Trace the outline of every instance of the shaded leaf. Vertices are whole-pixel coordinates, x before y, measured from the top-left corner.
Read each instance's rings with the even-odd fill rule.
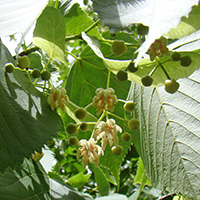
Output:
[[[103,24],[110,26],[112,32],[116,32],[115,31],[120,29],[133,23],[142,23],[147,26],[149,26],[149,30],[148,35],[145,42],[141,46],[138,50],[139,53],[136,60],[136,66],[139,61],[148,49],[155,39],[159,38],[165,33],[169,32],[171,29],[176,27],[180,22],[182,16],[187,16],[191,10],[191,7],[199,2],[198,0],[183,0],[185,1],[179,0],[180,1],[166,0],[159,1],[155,0],[147,0],[143,1],[139,0],[126,0],[122,1],[110,0],[111,1],[103,0],[93,0],[93,5],[94,11],[98,12],[99,16],[102,20]]]
[[[105,88],[107,87],[108,70],[105,66],[101,58],[95,55],[88,45],[81,54],[80,60],[76,61],[72,67],[69,73],[66,86],[67,93],[71,101],[80,106],[84,107],[93,101],[91,100],[95,94],[95,90],[100,87]],[[127,152],[131,145],[131,141],[126,143],[122,141],[120,137],[120,143],[123,143],[123,147],[124,149],[123,153],[119,156],[114,156],[108,147],[105,155],[100,158],[100,164],[108,168],[113,175],[118,185],[119,183],[119,172],[121,164]],[[130,85],[129,81],[122,83],[118,82],[114,74],[111,74],[110,86],[114,89],[116,94],[118,98],[122,99],[126,99]],[[115,107],[115,113],[119,116],[124,117],[124,110],[122,104],[118,103]],[[96,108],[91,107],[87,110],[95,116],[96,116]],[[116,118],[117,124],[124,128],[124,122]],[[108,117],[113,118],[113,115]]]
[[[6,200],[10,200],[10,199],[14,200],[31,199],[40,199],[45,200],[49,199],[50,200],[49,187],[49,181],[41,165],[31,160],[25,159],[22,165],[17,164],[15,170],[7,169],[3,175],[0,175],[0,198]]]
[[[130,95],[136,104],[135,117],[140,120],[140,134],[141,156],[148,176],[153,186],[162,190],[166,190],[171,193],[181,193],[193,199],[199,199],[200,197],[199,184],[200,170],[200,150],[199,146],[200,136],[200,116],[199,112],[200,94],[199,86],[200,82],[200,70],[196,70],[189,78],[180,79],[178,82],[180,83],[180,89],[175,94],[168,94],[163,87],[155,88],[145,88],[135,84],[133,84],[130,90]]]
[[[94,174],[97,185],[98,191],[99,189],[99,194],[102,196],[107,196],[109,194],[110,186],[105,174],[104,173],[101,169],[100,167],[96,167],[93,165],[92,167]]]
[[[47,7],[42,13],[38,19],[37,18],[36,26],[33,33],[33,44],[39,47],[47,53],[51,59],[59,60],[60,61],[64,63],[65,63],[64,55],[65,47],[65,23],[63,17],[58,10],[52,7]]]
[[[13,74],[8,74],[4,72],[4,64],[11,62],[15,63],[15,62],[5,46],[1,42],[0,47],[0,90],[1,94],[0,107],[0,125],[1,129],[0,134],[1,141],[0,150],[0,161],[1,159],[0,171],[2,172],[9,166],[14,167],[17,161],[22,164],[24,157],[30,157],[33,151],[40,151],[41,147],[49,140],[56,135],[57,129],[60,122],[60,118],[56,113],[52,112],[48,104],[45,96],[40,92],[31,84],[26,76],[23,72],[19,70],[14,70]]]
[[[25,33],[29,29],[36,19],[40,14],[48,2],[48,0],[42,0],[44,1],[38,0],[28,0],[30,1],[22,0],[16,0],[14,1],[10,0],[5,2],[1,2],[0,6],[0,10],[4,12],[0,12],[0,36],[5,36],[14,34],[19,32],[21,33]]]

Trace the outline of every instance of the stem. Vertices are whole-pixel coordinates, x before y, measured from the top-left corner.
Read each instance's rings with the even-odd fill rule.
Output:
[[[126,103],[126,101],[122,99],[118,99],[119,102]]]
[[[33,84],[32,80],[28,71],[27,69],[26,72],[30,82],[32,83],[30,84]]]
[[[110,115],[111,115],[125,122],[126,120],[126,119],[119,117],[119,116],[107,111],[107,114]]]
[[[57,9],[59,4],[59,0],[56,0],[54,8]]]
[[[83,108],[87,110],[91,105],[92,107],[92,103],[89,104]]]
[[[65,50],[65,52],[73,57],[78,61],[81,59],[77,57],[72,53]]]
[[[85,30],[84,32],[86,33],[90,31],[92,29],[99,23],[100,19],[99,19],[96,21],[90,26],[86,29]]]
[[[111,72],[108,68],[108,73],[107,84],[106,88],[108,89],[109,88],[110,80],[110,76]]]

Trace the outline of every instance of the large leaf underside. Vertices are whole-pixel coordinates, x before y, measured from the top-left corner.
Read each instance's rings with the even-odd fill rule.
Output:
[[[44,143],[47,143],[47,140],[52,138],[52,136],[56,135],[57,130],[60,119],[56,113],[53,113],[48,104],[45,96],[34,87],[29,81],[22,71],[16,69],[12,74],[8,74],[4,72],[4,64],[8,62],[15,62],[10,54],[4,45],[0,42],[0,91],[1,95],[0,102],[0,141],[1,139],[0,148],[0,161],[1,159],[0,171],[2,172],[9,166],[14,167],[17,162],[22,163],[24,157],[30,157],[35,150],[39,152]]]
[[[199,110],[200,96],[200,70],[196,70],[189,78],[179,79],[180,87],[179,91],[174,94],[168,94],[163,87],[157,88],[145,88],[135,84],[132,85],[129,98],[134,99],[137,108],[135,112],[136,117],[140,120],[140,138],[141,154],[147,174],[154,186],[162,190],[166,190],[170,192],[181,193],[193,199],[200,199],[200,144],[200,114]]]

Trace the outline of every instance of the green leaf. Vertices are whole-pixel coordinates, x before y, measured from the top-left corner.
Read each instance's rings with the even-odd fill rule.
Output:
[[[198,53],[194,52],[179,52],[182,56],[189,55],[192,60],[192,64],[188,67],[182,67],[179,62],[172,61],[169,56],[164,56],[159,59],[162,64],[163,62],[163,66],[171,78],[176,80],[182,78],[187,77],[192,74],[195,70],[199,68],[200,62],[200,56]],[[132,73],[128,72],[128,78],[129,80],[139,84],[142,85],[141,81],[141,77],[151,72],[155,66],[159,66],[157,61],[150,61],[150,59],[141,59],[138,65],[138,71],[134,73]],[[105,59],[103,60],[108,69],[109,69],[115,73],[120,69],[125,69],[128,65],[130,62],[130,60],[127,61],[123,60],[122,61],[118,60]],[[153,87],[158,86],[160,86],[164,84],[167,78],[161,67],[157,67],[155,71],[152,76],[153,80],[153,84],[152,85]]]
[[[40,151],[41,147],[49,140],[56,135],[57,129],[60,122],[60,118],[56,113],[52,112],[48,104],[45,96],[40,92],[31,84],[26,76],[23,72],[19,70],[14,70],[13,74],[8,74],[4,72],[4,65],[9,62],[15,63],[15,62],[5,46],[0,42],[0,90],[1,94],[0,107],[0,125],[1,129],[0,134],[1,141],[0,150],[0,161],[1,159],[0,171],[3,173],[8,166],[14,167],[17,161],[22,164],[24,157],[30,157],[34,151]]]
[[[68,178],[67,184],[68,182],[71,186],[72,185],[73,188],[82,187],[82,185],[83,185],[87,182],[91,175],[92,174],[84,174],[84,172],[85,170],[81,172],[74,176],[69,179]]]
[[[81,54],[81,59],[75,62],[70,71],[67,81],[66,87],[67,93],[71,101],[80,106],[84,107],[93,101],[92,99],[95,95],[95,90],[100,87],[106,88],[107,83],[108,71],[103,62],[100,58],[96,56],[92,50],[87,46]],[[118,185],[119,183],[119,172],[121,164],[127,152],[131,145],[132,141],[128,142],[123,142],[120,137],[120,143],[124,144],[123,145],[124,151],[120,156],[116,156],[112,154],[111,150],[108,148],[104,155],[100,159],[100,164],[108,168],[113,175]],[[130,85],[129,80],[123,83],[119,83],[116,78],[114,74],[111,74],[110,86],[114,89],[116,94],[119,99],[126,99]],[[124,115],[124,110],[122,104],[118,103],[115,107],[115,113],[123,118]],[[96,116],[96,108],[91,107],[87,110],[95,116]],[[122,127],[124,126],[124,122],[120,120],[115,118],[116,122]],[[113,115],[108,117],[113,118]]]
[[[76,2],[66,14],[64,17],[66,26],[66,35],[69,36],[75,35],[79,35],[88,28],[94,23],[91,17],[88,16],[86,12],[81,9],[79,4],[77,3]],[[99,32],[97,27],[94,27],[94,28],[87,32],[90,35],[95,36],[99,39],[103,38]]]
[[[36,0],[28,0],[30,1],[22,0],[16,0],[14,1],[8,2],[0,4],[0,10],[4,11],[0,13],[0,36],[4,36],[11,35],[17,33],[25,33],[29,29],[36,19],[40,14],[48,2],[48,0],[42,0],[44,1]]]
[[[44,50],[49,56],[52,59],[58,60],[64,63],[65,63],[64,53],[65,49],[65,34],[66,36],[65,29],[65,23],[63,17],[58,10],[52,7],[47,7],[42,13],[38,19],[37,18],[36,26],[33,33],[33,44],[37,46]]]
[[[22,165],[17,164],[15,170],[7,169],[3,175],[0,175],[0,199],[8,200],[12,199],[12,200],[33,199],[43,199],[47,200],[48,199],[50,200],[49,187],[49,181],[43,169],[40,164],[35,162],[31,160],[25,159]]]
[[[194,199],[199,199],[200,197],[199,185],[200,163],[200,149],[199,145],[200,139],[200,117],[199,113],[200,93],[200,70],[196,70],[190,77],[179,80],[180,86],[179,90],[173,94],[169,94],[165,92],[164,87],[154,88],[145,88],[133,83],[132,87],[130,89],[130,95],[136,104],[136,109],[134,113],[135,117],[140,120],[140,135],[141,155],[147,175],[153,186],[161,190],[166,190],[170,193],[180,193]]]
[[[200,26],[198,22],[197,24],[199,17],[200,19],[200,5],[199,5],[195,7],[194,7],[192,11],[190,12],[189,17],[183,17],[181,21],[177,27],[176,28],[172,28],[166,35],[168,37],[173,39],[177,39],[191,34],[195,32],[200,29]]]
[[[139,61],[155,40],[156,39],[161,37],[165,33],[169,32],[173,28],[177,26],[181,20],[181,17],[188,15],[191,10],[191,7],[199,2],[198,0],[181,0],[177,1],[169,0],[164,0],[162,1],[152,0],[150,4],[148,1],[134,0],[119,1],[117,2],[114,0],[106,1],[108,0],[94,0],[93,5],[94,11],[98,12],[100,18],[102,19],[103,25],[108,25],[111,29],[112,32],[114,32],[133,23],[141,23],[147,26],[149,26],[149,30],[148,35],[145,41],[138,50],[138,55],[136,59],[136,66]],[[141,15],[141,13],[145,13],[145,15]],[[162,17],[160,16],[162,12]]]
[[[109,194],[110,186],[108,181],[105,175],[101,169],[100,167],[95,167],[93,164],[92,168],[95,176],[95,178],[99,192],[100,195],[103,196],[107,196]]]
[[[145,171],[143,163],[141,157],[140,158],[138,162],[138,166],[136,175],[134,179],[134,184],[138,183],[141,184],[143,180],[143,176],[145,175]],[[151,185],[151,182],[147,179],[145,183],[147,185]]]

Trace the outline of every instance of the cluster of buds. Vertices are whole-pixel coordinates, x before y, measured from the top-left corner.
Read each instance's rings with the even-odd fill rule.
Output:
[[[95,94],[96,92],[96,97],[95,95],[92,101],[93,106],[96,107],[97,107],[97,115],[100,115],[104,109],[105,110],[108,111],[109,109],[112,113],[114,110],[114,104],[118,103],[117,102],[117,96],[113,93],[115,93],[114,89],[110,88],[106,89],[101,88],[97,88]]]
[[[65,106],[68,104],[69,100],[68,96],[66,94],[66,90],[63,88],[55,89],[57,88],[52,88],[50,92],[52,92],[49,95],[47,100],[53,111],[56,109],[61,108],[62,111],[65,112]]]
[[[101,139],[101,145],[103,150],[105,150],[108,143],[109,142],[110,147],[112,147],[114,143],[115,146],[118,145],[118,140],[119,142],[118,136],[118,132],[122,133],[122,130],[120,126],[116,125],[116,123],[114,119],[108,119],[105,123],[104,121],[98,122],[95,126],[95,130],[96,128],[94,135],[94,139],[97,141]]]
[[[157,39],[153,42],[155,43],[152,43],[149,50],[150,60],[152,61],[154,60],[156,56],[161,57],[165,54],[168,54],[169,51],[167,47],[166,48],[167,42],[166,38],[162,37],[159,39]]]
[[[99,162],[99,157],[102,155],[104,155],[104,151],[103,150],[100,146],[95,143],[98,141],[96,141],[92,138],[88,141],[84,139],[80,140],[78,144],[81,146],[77,151],[77,159],[78,159],[82,156],[83,167],[85,168],[88,163],[88,160],[91,164],[94,161],[96,167],[98,166]]]

